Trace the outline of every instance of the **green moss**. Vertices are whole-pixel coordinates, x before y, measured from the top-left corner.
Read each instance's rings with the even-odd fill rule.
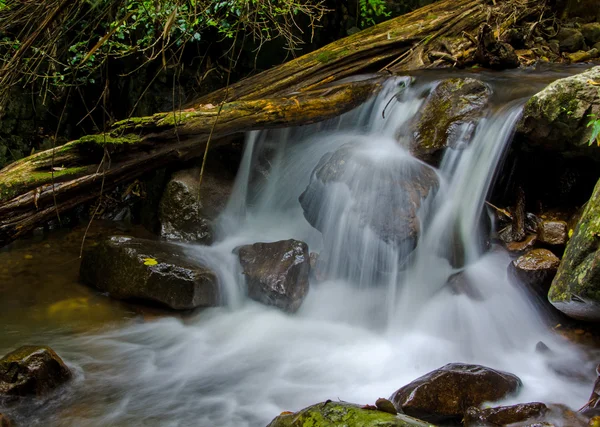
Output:
[[[349,53],[349,49],[344,49],[336,52],[334,51],[324,51],[317,55],[316,60],[321,63],[325,64],[344,56],[345,56]]]
[[[118,137],[108,133],[102,133],[104,134],[89,135],[82,137],[78,140],[79,144],[91,144],[99,146],[111,145],[115,145],[134,144],[140,141],[140,137],[130,134]]]
[[[50,171],[25,171],[21,174],[9,175],[9,178],[0,182],[0,203],[11,199],[26,191],[45,184],[50,184],[53,176],[55,181],[63,181],[71,177],[75,177],[87,172],[88,167],[73,167],[60,170],[55,170],[53,175]]]
[[[351,404],[343,402],[325,402],[314,405],[292,414],[283,414],[273,420],[268,427],[336,427],[340,426],[359,427],[432,427],[431,424],[403,415],[394,415],[376,410],[363,408],[358,405]]]

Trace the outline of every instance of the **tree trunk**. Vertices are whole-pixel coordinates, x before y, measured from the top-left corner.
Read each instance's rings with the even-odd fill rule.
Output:
[[[421,68],[467,65],[475,60],[477,31],[483,22],[489,23],[499,32],[526,17],[540,15],[543,9],[538,0],[495,0],[493,5],[488,0],[443,0],[411,13],[383,23],[328,45],[323,48],[203,97],[182,111],[155,114],[149,117],[135,118],[116,123],[107,134],[87,136],[58,148],[39,153],[19,161],[0,171],[0,246],[4,245],[61,213],[91,200],[120,183],[134,179],[144,173],[169,163],[201,156],[210,133],[217,141],[228,135],[250,130],[301,125],[331,118],[350,110],[369,98],[380,87],[379,79],[369,79],[327,87],[330,83],[360,74],[384,71],[390,74]]]

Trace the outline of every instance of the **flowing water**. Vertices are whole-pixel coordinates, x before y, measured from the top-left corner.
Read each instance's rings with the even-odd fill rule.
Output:
[[[27,425],[88,426],[189,426],[224,427],[265,426],[277,414],[328,399],[371,404],[421,375],[450,362],[472,362],[511,372],[523,379],[524,389],[512,402],[561,402],[576,408],[587,402],[595,363],[581,350],[551,331],[527,293],[507,281],[506,268],[511,258],[500,248],[485,249],[481,227],[487,217],[485,201],[526,97],[560,74],[482,75],[495,91],[489,111],[477,126],[469,148],[448,150],[435,174],[439,182],[419,211],[421,236],[414,252],[411,245],[394,245],[365,224],[380,220],[386,208],[378,200],[397,205],[408,201],[385,184],[410,179],[416,170],[428,168],[404,149],[411,137],[411,123],[439,76],[432,74],[390,79],[378,96],[361,107],[334,120],[310,126],[249,134],[233,195],[221,219],[218,242],[211,247],[187,246],[189,254],[214,268],[224,289],[226,305],[183,318],[162,318],[148,322],[126,321],[94,332],[53,334],[49,343],[76,369],[77,379],[59,395],[13,411]],[[242,279],[233,248],[243,244],[274,241],[293,238],[307,242],[311,251],[320,253],[317,275],[300,310],[292,316],[246,299]],[[344,147],[351,149],[345,175],[346,183],[318,184],[326,202],[314,213],[322,233],[308,224],[299,201],[322,157]],[[541,340],[553,351],[543,354],[534,351]],[[454,277],[464,284],[462,288],[446,284]],[[358,214],[357,204],[367,206]],[[458,251],[460,262],[451,261]]]

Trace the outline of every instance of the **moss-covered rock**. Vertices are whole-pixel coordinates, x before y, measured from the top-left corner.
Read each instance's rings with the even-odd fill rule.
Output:
[[[474,406],[479,406],[485,402],[500,400],[517,391],[522,385],[520,379],[512,374],[492,369],[484,366],[453,363],[425,375],[396,391],[390,398],[399,412],[427,421],[437,423],[460,423],[467,408]]]
[[[208,244],[212,243],[214,236],[214,222],[218,216],[225,208],[233,187],[234,179],[226,170],[215,171],[214,169],[209,169],[205,172],[200,185],[200,169],[194,168],[179,171],[173,174],[166,187],[160,202],[159,219],[161,226],[161,236],[168,239],[190,242],[198,242]]]
[[[80,278],[83,283],[107,292],[114,298],[144,300],[159,303],[173,309],[182,310],[219,305],[220,299],[218,280],[214,272],[187,256],[181,246],[164,242],[121,236],[112,236],[102,243],[85,250],[80,269]]]
[[[592,23],[586,24],[582,26],[581,31],[588,45],[592,46],[600,42],[600,22],[594,22]]]
[[[541,417],[546,413],[548,409],[546,405],[538,402],[515,405],[481,409],[474,407],[468,409],[463,420],[464,427],[501,426],[517,423],[522,423],[528,421],[532,422]]]
[[[591,83],[600,81],[600,67],[595,67],[585,72],[574,76],[557,80],[535,95],[526,103],[522,117],[517,126],[514,145],[519,148],[530,151],[539,150],[559,152],[566,156],[588,156],[600,162],[600,149],[594,145],[590,146],[589,141],[591,134],[591,128],[587,127],[591,114],[600,115],[600,96],[599,87]]]
[[[0,399],[21,396],[41,396],[69,380],[72,375],[70,371],[59,356],[51,348],[44,346],[34,346],[28,345],[19,348],[0,359]]]
[[[326,401],[306,408],[296,413],[284,413],[274,419],[267,427],[383,427],[434,427],[430,424],[404,415],[395,415],[378,410],[374,407],[362,407],[351,403]]]
[[[562,28],[558,33],[556,37],[559,42],[561,52],[576,52],[583,49],[585,44],[584,38],[583,34],[579,30],[572,28]]]
[[[599,180],[591,197],[568,243],[556,276],[552,283],[548,296],[551,303],[557,308],[566,314],[574,318],[584,320],[600,320],[600,184]]]
[[[294,312],[298,310],[308,292],[309,286],[310,260],[308,246],[303,242],[291,239],[283,241],[268,243],[257,243],[236,248],[248,289],[248,297],[268,305],[275,306],[289,312]]]
[[[413,155],[422,160],[430,162],[436,160],[445,147],[462,148],[472,140],[477,123],[484,113],[491,94],[490,88],[479,80],[468,78],[457,78],[445,80],[438,84],[426,101],[416,122],[415,137],[410,149]]]

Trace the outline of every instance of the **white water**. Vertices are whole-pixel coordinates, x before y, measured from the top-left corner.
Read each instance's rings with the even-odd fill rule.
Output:
[[[450,362],[473,362],[512,372],[522,379],[525,387],[513,401],[561,402],[576,408],[586,403],[592,382],[579,382],[572,376],[559,376],[552,367],[567,367],[578,372],[593,372],[593,367],[574,347],[549,331],[526,294],[508,283],[505,270],[510,260],[507,254],[497,248],[481,255],[478,226],[493,174],[519,113],[519,102],[492,109],[480,124],[470,149],[448,152],[439,169],[440,189],[421,214],[423,234],[408,269],[387,268],[384,283],[371,287],[376,272],[369,260],[384,259],[388,264],[399,256],[396,249],[382,242],[369,229],[358,229],[347,210],[341,216],[323,218],[326,227],[323,236],[305,221],[298,199],[321,157],[350,142],[359,146],[358,153],[376,167],[400,159],[397,168],[416,163],[395,141],[410,138],[409,123],[420,107],[428,85],[410,85],[382,118],[382,109],[397,90],[397,82],[392,81],[376,99],[339,119],[308,127],[250,134],[234,194],[224,215],[220,242],[211,247],[188,247],[191,255],[201,258],[218,272],[228,306],[204,311],[189,320],[164,319],[57,344],[65,358],[76,362],[83,373],[74,392],[80,409],[53,419],[56,425],[75,426],[191,426],[224,427],[265,426],[277,414],[328,399],[371,404],[421,375]],[[290,315],[245,299],[238,263],[230,251],[240,244],[295,238],[307,242],[312,251],[329,250],[321,266],[330,279],[311,283],[310,293],[298,313]],[[445,282],[456,271],[446,259],[451,243],[464,248],[465,276],[472,282],[482,298],[452,293]],[[349,247],[335,240],[349,232],[369,255],[361,257],[360,268],[346,269],[338,255]],[[362,192],[377,184],[377,170],[353,170]],[[268,180],[261,180],[256,170],[257,161],[269,156],[271,168]],[[330,194],[350,209],[353,201],[341,184]],[[536,342],[542,341],[554,351],[552,357],[534,352]],[[49,420],[47,411],[39,420]]]

